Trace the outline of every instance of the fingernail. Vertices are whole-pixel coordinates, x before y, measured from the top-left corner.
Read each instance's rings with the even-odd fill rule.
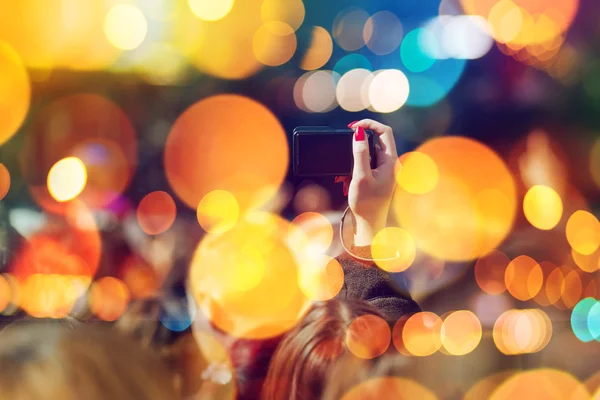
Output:
[[[353,121],[355,122],[351,122],[348,126],[348,128],[350,128],[355,124],[360,121]]]
[[[358,141],[364,141],[365,139],[365,129],[362,127],[358,127],[355,134],[355,140]]]

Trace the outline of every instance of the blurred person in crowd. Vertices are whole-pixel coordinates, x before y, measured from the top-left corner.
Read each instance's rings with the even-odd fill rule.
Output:
[[[349,208],[354,219],[354,239],[347,252],[337,258],[344,270],[344,284],[337,299],[361,299],[367,301],[381,312],[387,321],[395,322],[404,315],[420,311],[419,306],[412,299],[406,288],[396,284],[390,275],[376,266],[371,254],[371,246],[374,236],[386,226],[393,195],[396,185],[395,170],[398,159],[395,140],[392,128],[372,120],[366,119],[349,125],[355,132],[353,143],[354,169],[351,177],[335,178],[347,188]],[[373,130],[380,140],[376,147],[377,168],[371,170],[369,148],[365,130]]]
[[[363,301],[347,301],[332,300],[325,302],[315,303],[298,325],[292,330],[286,334],[276,350],[269,367],[267,378],[263,387],[262,400],[301,400],[320,399],[323,391],[327,374],[345,355],[349,353],[346,340],[347,332],[350,325],[356,318],[366,315],[373,315],[381,318],[382,314],[374,307]]]
[[[82,325],[72,329],[59,324],[42,321],[34,321],[7,329],[0,334],[0,399],[5,400],[53,399],[76,400],[84,399],[89,400],[101,399],[126,400],[135,399],[162,400],[179,398],[173,383],[172,375],[157,356],[143,349],[133,340],[123,336],[113,329],[98,325]]]

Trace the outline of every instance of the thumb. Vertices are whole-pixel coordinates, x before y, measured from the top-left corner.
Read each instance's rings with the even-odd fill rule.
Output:
[[[353,174],[353,178],[362,178],[372,176],[370,161],[369,145],[364,128],[359,126],[355,130],[353,141],[353,155],[354,161]]]

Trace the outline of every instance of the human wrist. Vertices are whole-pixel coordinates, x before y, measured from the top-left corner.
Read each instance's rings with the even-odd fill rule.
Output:
[[[355,219],[356,223],[356,227],[354,237],[354,246],[369,246],[371,245],[376,234],[386,227],[386,217],[381,216],[376,218],[368,219],[356,216]]]

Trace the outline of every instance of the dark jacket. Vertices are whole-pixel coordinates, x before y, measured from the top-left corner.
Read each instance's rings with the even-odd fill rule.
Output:
[[[336,258],[341,264],[344,274],[344,284],[336,299],[360,299],[365,301],[376,308],[385,316],[388,321],[393,323],[402,317],[421,311],[420,307],[411,297],[406,287],[401,287],[394,281],[389,273],[381,269],[374,263],[367,263],[356,259],[345,253]],[[351,252],[363,258],[370,258],[370,247],[352,247]]]

